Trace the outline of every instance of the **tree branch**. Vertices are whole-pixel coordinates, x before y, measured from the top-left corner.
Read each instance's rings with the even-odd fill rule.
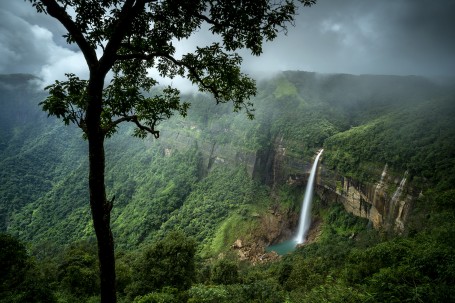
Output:
[[[129,116],[124,116],[115,120],[111,122],[110,126],[113,127],[117,126],[118,125],[123,122],[129,122],[133,121],[133,120],[135,116],[137,120],[137,116],[136,115],[133,115]]]
[[[133,53],[121,55],[116,55],[116,60],[134,60],[134,59],[147,61],[159,57],[166,59],[178,66],[186,68],[191,75],[191,76],[195,78],[198,83],[203,87],[211,92],[214,96],[218,103],[219,95],[220,95],[218,89],[215,85],[207,85],[202,78],[198,75],[197,70],[194,66],[191,66],[182,61],[177,59],[166,53],[156,52],[147,54],[139,53]]]
[[[195,16],[200,19],[205,21],[209,24],[215,25],[219,26],[220,24],[211,19],[207,16],[202,14],[196,14]]]
[[[157,139],[159,138],[159,131],[156,131],[154,127],[157,121],[153,121],[152,126],[153,127],[149,127],[144,125],[140,123],[137,115],[131,115],[129,116],[124,116],[116,120],[111,122],[108,129],[105,129],[105,133],[108,133],[110,130],[118,125],[123,122],[133,122],[140,129],[150,133]]]
[[[108,40],[109,41],[106,46],[103,55],[100,60],[100,71],[105,75],[111,69],[114,64],[116,59],[116,55],[118,50],[121,46],[126,33],[130,26],[132,20],[137,14],[140,10],[144,8],[146,3],[152,1],[142,0],[126,0],[123,6],[119,16],[118,21],[113,31]]]
[[[46,8],[46,12],[51,16],[55,18],[62,23],[62,24],[68,31],[81,50],[84,56],[90,71],[95,70],[98,66],[98,61],[95,50],[85,38],[83,34],[68,14],[65,9],[65,8],[60,6],[55,0],[42,0],[42,2]]]
[[[154,127],[156,122],[157,121],[153,121],[152,127],[148,127],[144,125],[141,124],[137,118],[137,116],[134,117],[136,118],[132,120],[136,125],[139,129],[146,131],[150,133],[157,139],[159,138],[159,131],[156,131]]]

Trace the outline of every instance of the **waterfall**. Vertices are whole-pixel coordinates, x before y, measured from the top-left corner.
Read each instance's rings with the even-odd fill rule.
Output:
[[[385,166],[381,175],[380,180],[376,187],[376,190],[378,190],[385,185],[384,184],[383,182],[385,177],[387,173],[387,170],[388,166],[386,163]]]
[[[405,170],[404,176],[395,192],[394,193],[391,199],[391,204],[393,205],[397,202],[400,197],[404,186],[406,182],[408,172],[406,171]]]
[[[299,224],[298,233],[294,241],[298,243],[296,244],[300,244],[305,241],[305,237],[309,229],[311,221],[311,207],[313,195],[313,190],[318,161],[324,149],[322,149],[318,154],[315,159],[311,170],[306,188],[301,211]]]

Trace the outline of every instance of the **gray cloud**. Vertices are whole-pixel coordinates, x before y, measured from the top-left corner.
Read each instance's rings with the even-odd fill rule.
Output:
[[[0,9],[0,73],[31,73],[36,75],[43,79],[43,85],[51,83],[56,79],[60,79],[64,78],[64,73],[71,72],[84,75],[87,75],[87,69],[84,63],[82,54],[69,48],[60,38],[64,32],[63,27],[49,17],[44,15],[38,15],[28,3],[8,0],[1,2]]]
[[[347,73],[441,75],[453,75],[455,71],[455,20],[455,0],[385,0],[381,1],[369,0],[318,0],[317,4],[310,8],[301,8],[294,27],[289,27],[288,36],[281,36],[274,41],[265,45],[262,57],[252,57],[246,52],[241,52],[244,57],[244,69],[254,75],[262,75],[266,72],[285,70],[305,70],[330,73],[337,72]],[[25,72],[37,74],[48,81],[62,77],[64,72],[72,72],[86,74],[83,58],[75,46],[68,46],[61,36],[65,33],[64,28],[49,16],[36,13],[29,2],[13,0],[1,0],[0,5],[0,73]],[[180,43],[184,50],[209,43],[210,36],[201,32],[188,41]],[[180,80],[174,80],[175,85]]]
[[[294,28],[290,29],[287,37],[281,38],[266,47],[264,55],[260,58],[250,60],[249,68],[254,70],[266,67],[270,69],[296,69],[329,72],[388,74],[451,75],[455,72],[455,19],[455,1],[449,0],[430,1],[426,0],[386,0],[382,1],[366,0],[347,0],[339,1],[319,0],[315,6],[301,9]]]

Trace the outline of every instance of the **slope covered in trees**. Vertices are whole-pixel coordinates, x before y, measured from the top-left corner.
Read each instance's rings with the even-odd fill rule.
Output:
[[[301,72],[286,72],[258,84],[258,94],[254,99],[256,119],[249,121],[243,113],[233,113],[229,105],[214,106],[202,95],[184,96],[192,105],[186,118],[176,117],[160,125],[161,138],[142,141],[130,137],[132,130],[126,127],[106,142],[106,153],[109,169],[106,176],[108,197],[115,197],[112,218],[112,226],[119,250],[117,269],[120,297],[127,301],[150,302],[157,300],[203,302],[299,302],[328,300],[332,302],[386,301],[390,299],[433,302],[452,300],[454,280],[453,239],[449,231],[453,229],[455,197],[453,186],[455,161],[454,91],[418,77],[323,75]],[[96,300],[97,266],[93,248],[93,231],[87,199],[87,163],[84,158],[86,144],[71,127],[66,127],[42,113],[37,104],[42,97],[30,81],[33,77],[25,75],[1,76],[0,145],[0,229],[28,243],[42,273],[48,273],[52,290],[59,301],[66,302],[82,297],[86,300]],[[423,194],[414,204],[405,233],[401,238],[371,230],[366,222],[346,214],[340,206],[315,201],[315,216],[323,222],[321,235],[317,243],[305,246],[281,261],[252,268],[238,261],[230,247],[238,237],[252,234],[263,225],[261,218],[279,206],[281,212],[298,213],[303,187],[286,185],[265,167],[274,159],[265,157],[280,144],[285,145],[288,162],[282,164],[290,173],[302,171],[317,149],[324,147],[323,165],[358,180],[367,182],[378,177],[385,163],[399,175],[407,170],[412,184]],[[189,236],[196,241],[178,249],[194,249],[197,265],[192,281],[180,287],[176,279],[150,289],[142,287],[150,277],[136,275],[156,244],[174,230],[181,230],[186,235],[173,235],[178,239]],[[207,257],[217,258],[221,252],[225,255],[225,261],[207,262]],[[233,276],[225,276],[228,272],[238,272]],[[41,281],[42,275],[33,278]]]

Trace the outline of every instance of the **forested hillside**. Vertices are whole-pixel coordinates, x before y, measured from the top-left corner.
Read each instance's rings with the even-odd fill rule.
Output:
[[[119,295],[124,302],[323,302],[455,302],[454,218],[455,210],[455,95],[453,87],[439,85],[421,77],[330,75],[289,71],[259,82],[257,96],[253,98],[255,119],[249,120],[243,112],[235,113],[229,104],[216,105],[210,97],[196,94],[183,96],[191,105],[187,118],[175,117],[159,126],[160,138],[137,139],[131,136],[132,130],[126,125],[106,143],[108,199],[113,199],[112,226],[118,253],[117,263]],[[86,145],[79,130],[46,116],[37,105],[44,96],[30,75],[2,75],[0,81],[0,230],[11,235],[0,239],[9,252],[16,252],[17,260],[2,251],[1,257],[20,264],[24,280],[12,280],[13,272],[6,273],[0,291],[10,298],[49,298],[49,302],[95,302],[99,285],[88,199]],[[266,246],[291,236],[296,225],[308,167],[316,151],[324,147],[322,163],[325,170],[374,187],[386,163],[397,184],[406,171],[408,192],[415,192],[403,234],[397,236],[393,230],[373,229],[368,221],[348,214],[340,203],[318,196],[313,207],[313,216],[319,231],[312,242],[281,258],[264,254]],[[233,243],[240,239],[243,244],[233,249]],[[30,291],[30,283],[38,286]],[[27,249],[17,239],[27,244]]]

